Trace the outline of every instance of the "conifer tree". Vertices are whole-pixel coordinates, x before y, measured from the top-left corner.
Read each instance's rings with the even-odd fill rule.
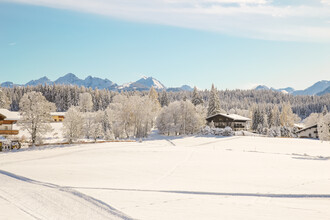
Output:
[[[203,101],[198,91],[196,86],[195,86],[193,91],[192,98],[192,103],[196,106],[203,103]]]
[[[161,107],[168,106],[169,102],[167,92],[164,90],[161,94],[160,99],[160,103]]]
[[[211,90],[210,92],[208,108],[208,114],[206,115],[210,116],[214,115],[218,113],[220,113],[221,110],[220,105],[220,101],[217,89],[214,86],[214,84],[212,84]]]

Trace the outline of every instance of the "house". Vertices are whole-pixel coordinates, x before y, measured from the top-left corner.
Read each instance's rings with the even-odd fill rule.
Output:
[[[12,135],[18,135],[19,131],[13,129],[13,125],[19,120],[20,116],[18,112],[13,112],[6,109],[0,109],[0,135],[6,137]]]
[[[296,132],[297,136],[300,138],[318,138],[318,136],[317,125],[312,125],[314,126],[310,126],[300,130]]]
[[[65,113],[67,112],[51,112],[51,115],[54,122],[62,122],[64,120],[65,116]]]
[[[213,121],[215,127],[220,128],[230,127],[234,130],[236,131],[241,130],[247,130],[248,126],[248,122],[252,120],[251,119],[235,114],[229,114],[219,113],[214,115],[213,115],[206,118],[207,122],[210,123]]]

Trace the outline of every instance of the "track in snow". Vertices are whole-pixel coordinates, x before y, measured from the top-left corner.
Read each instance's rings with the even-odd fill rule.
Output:
[[[29,217],[33,219],[93,219],[132,219],[132,218],[101,201],[70,188],[59,186],[54,184],[37,181],[2,170],[0,170],[0,180],[1,184],[0,193],[0,200],[1,200],[15,206]]]

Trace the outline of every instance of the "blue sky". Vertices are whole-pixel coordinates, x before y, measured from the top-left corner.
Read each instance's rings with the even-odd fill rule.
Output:
[[[46,76],[53,80],[69,72],[76,74],[80,79],[90,75],[109,79],[119,84],[137,80],[143,75],[155,77],[167,86],[178,86],[186,84],[203,89],[208,88],[213,83],[220,89],[250,88],[258,84],[264,84],[278,88],[292,86],[297,89],[302,89],[319,80],[330,80],[330,1],[324,0],[281,1],[253,0],[133,0],[85,0],[81,1],[69,0],[18,0],[6,1],[0,0],[0,82],[9,81],[20,83]]]

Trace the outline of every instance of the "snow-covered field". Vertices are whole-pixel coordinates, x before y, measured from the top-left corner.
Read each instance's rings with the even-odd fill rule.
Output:
[[[112,143],[77,145],[58,147],[48,147],[0,153],[0,219],[172,219],[254,219],[330,219],[330,143],[316,140],[252,137],[197,137],[169,138],[157,136],[156,138],[137,143]]]

